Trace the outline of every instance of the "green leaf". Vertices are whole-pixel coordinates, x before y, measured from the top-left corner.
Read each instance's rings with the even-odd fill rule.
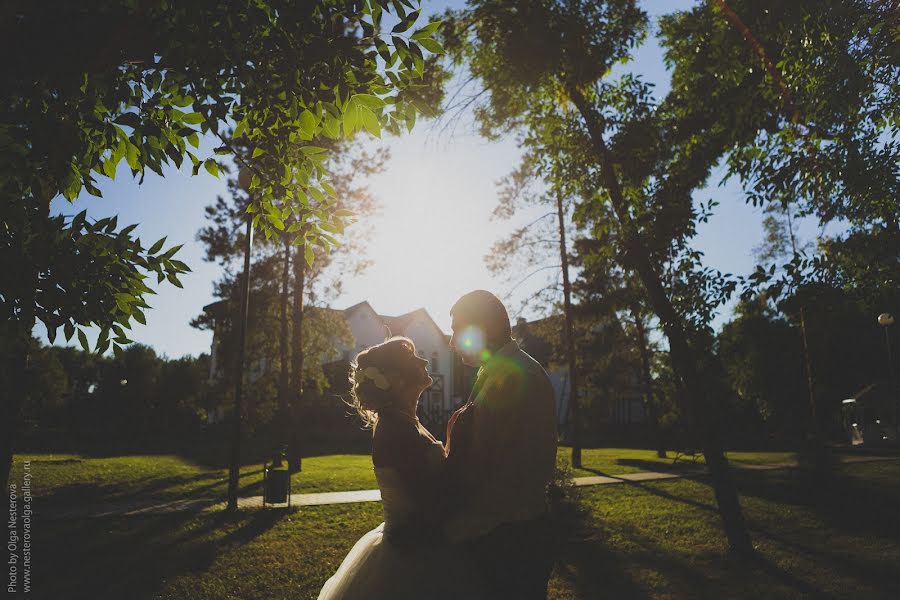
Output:
[[[193,112],[185,114],[182,118],[182,122],[188,124],[199,124],[204,122],[204,118],[202,114],[197,112]]]
[[[174,246],[167,250],[161,257],[161,258],[165,259],[169,259],[177,253],[183,246],[183,243],[178,245]]]
[[[412,39],[420,42],[425,39],[430,39],[440,26],[442,21],[433,21],[414,32],[411,37]]]
[[[341,120],[332,116],[330,114],[325,117],[322,127],[322,131],[325,135],[327,137],[331,139],[338,139],[340,135]]]
[[[314,252],[312,248],[308,245],[305,246],[304,251],[305,260],[308,266],[312,267],[314,260]]]
[[[237,138],[241,137],[247,128],[247,124],[246,120],[241,120],[237,125],[235,129],[233,134],[233,138]]]
[[[148,254],[154,254],[158,252],[162,247],[165,241],[167,236],[165,236],[159,240],[151,246],[148,250]]]
[[[318,154],[327,153],[328,149],[316,146],[302,146],[301,151],[305,154],[309,156],[318,155]]]
[[[194,98],[188,94],[184,96],[176,97],[172,103],[175,106],[182,108],[189,106],[194,103]]]
[[[267,217],[268,219],[278,230],[283,231],[285,228],[284,222],[282,220],[279,216],[269,214]]]
[[[307,140],[312,140],[315,134],[317,121],[316,118],[310,110],[303,110],[298,119],[298,126],[300,130],[302,139]]]
[[[356,103],[351,101],[346,104],[343,116],[344,135],[348,137],[362,125],[359,105]]]
[[[433,39],[429,38],[424,38],[422,39],[417,39],[418,44],[430,52],[434,54],[444,54],[445,51],[442,45],[437,41]]]
[[[74,335],[75,329],[73,324],[71,321],[67,321],[64,325],[64,335],[67,342],[71,340],[72,336]]]
[[[381,125],[378,118],[372,111],[362,107],[359,112],[363,125],[368,132],[374,136],[380,138],[381,134]]]
[[[111,156],[110,158],[103,162],[103,170],[106,175],[111,179],[115,180],[116,170],[116,163]]]
[[[324,193],[315,187],[308,187],[308,191],[313,198],[322,203],[325,199]]]
[[[134,145],[129,140],[126,144],[126,151],[125,156],[128,166],[134,171],[141,171],[141,165],[139,160],[140,156],[140,150]]]
[[[356,102],[361,106],[367,107],[372,110],[382,108],[387,105],[384,100],[376,96],[369,94],[356,94],[351,97],[351,102]]]
[[[256,158],[264,154],[265,154],[265,150],[260,147],[256,147],[253,151],[251,158]]]
[[[216,177],[218,177],[218,166],[214,159],[208,158],[203,164],[203,165],[207,172]]]
[[[411,132],[416,122],[417,113],[416,108],[410,105],[407,109],[405,113],[405,123],[409,132]]]
[[[133,128],[133,129],[137,128],[141,125],[141,121],[139,117],[136,113],[132,112],[127,112],[120,115],[113,120],[114,123],[127,126]]]
[[[421,8],[410,13],[406,16],[401,18],[400,22],[392,28],[392,33],[400,33],[406,31],[412,27],[419,16]]]
[[[115,297],[118,308],[123,312],[127,314],[131,314],[131,303],[130,305],[131,296],[124,294],[116,294]]]
[[[183,286],[174,273],[170,273],[166,275],[166,279],[171,283],[177,287],[179,288],[183,288]]]
[[[375,42],[375,46],[378,53],[384,61],[386,63],[386,67],[390,67],[392,62],[391,57],[391,53],[389,48],[385,42],[380,38],[376,38]]]
[[[87,338],[83,330],[79,328],[77,331],[78,340],[82,348],[85,352],[89,352],[90,350]]]
[[[199,148],[199,137],[197,133],[196,132],[187,136],[187,141],[195,148]]]

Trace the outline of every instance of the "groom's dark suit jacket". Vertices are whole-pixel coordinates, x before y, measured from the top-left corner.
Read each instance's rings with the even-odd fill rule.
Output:
[[[532,519],[546,513],[546,487],[553,476],[556,456],[557,430],[554,392],[548,375],[538,362],[519,348],[516,341],[512,340],[497,351],[480,370],[468,402],[451,416],[447,428],[447,445],[446,478],[452,508],[444,532],[451,541],[463,541],[485,535],[500,524]]]

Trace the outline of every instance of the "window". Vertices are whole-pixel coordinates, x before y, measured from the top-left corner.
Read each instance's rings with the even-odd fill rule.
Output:
[[[439,357],[437,352],[433,352],[431,358],[431,362],[430,366],[432,371],[437,372],[439,371]]]

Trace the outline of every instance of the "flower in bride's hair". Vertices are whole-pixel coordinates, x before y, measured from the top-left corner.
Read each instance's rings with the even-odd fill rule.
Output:
[[[378,369],[370,366],[362,370],[362,375],[366,378],[372,380],[375,386],[380,389],[385,391],[390,389],[390,383],[385,375]]]

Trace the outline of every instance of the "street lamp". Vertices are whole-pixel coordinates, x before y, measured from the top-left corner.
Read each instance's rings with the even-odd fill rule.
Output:
[[[246,229],[244,251],[244,262],[243,279],[241,283],[240,311],[238,321],[238,350],[237,367],[235,375],[235,400],[233,422],[233,428],[229,477],[227,510],[236,510],[238,505],[242,402],[243,374],[244,370],[249,297],[250,289],[250,257],[252,246],[252,218],[250,213],[246,213]],[[252,171],[246,166],[240,170],[238,180],[239,186],[249,194],[252,180]]]
[[[900,401],[897,397],[898,391],[895,377],[894,368],[891,350],[889,327],[894,324],[896,318],[891,314],[886,312],[879,315],[877,321],[884,331],[891,388],[891,394],[894,398],[894,422],[895,426],[898,424],[897,419]]]

